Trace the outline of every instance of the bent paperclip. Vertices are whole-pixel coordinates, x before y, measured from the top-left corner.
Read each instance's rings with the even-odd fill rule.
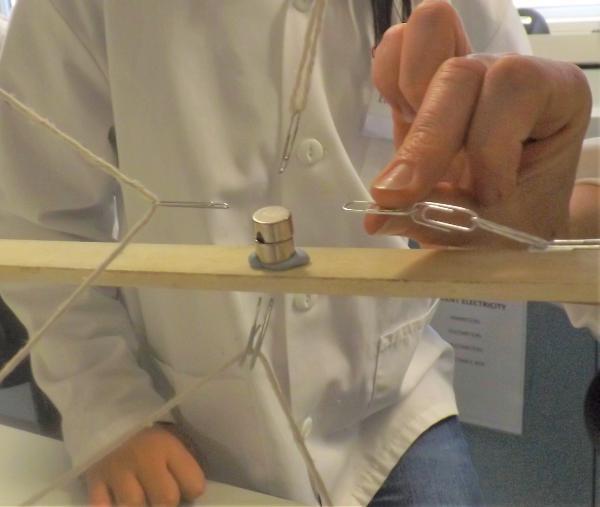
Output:
[[[426,201],[415,203],[409,208],[403,210],[399,209],[389,209],[381,208],[375,203],[367,201],[353,201],[343,205],[343,210],[356,213],[389,216],[399,216],[411,218],[415,223],[444,232],[457,232],[470,233],[478,229],[484,230],[527,245],[534,250],[552,251],[557,250],[590,249],[600,249],[600,238],[588,239],[559,239],[549,240],[482,218],[474,210],[454,205]],[[445,213],[456,218],[466,219],[465,225],[430,217],[432,211]]]

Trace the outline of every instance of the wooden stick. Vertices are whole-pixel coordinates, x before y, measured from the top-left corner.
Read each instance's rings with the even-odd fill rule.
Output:
[[[283,272],[258,271],[249,267],[248,256],[254,251],[251,246],[231,247],[227,246],[131,244],[123,252],[96,281],[96,285],[150,287],[235,291],[414,297],[472,298],[481,299],[522,300],[600,303],[600,252],[593,250],[562,252],[531,252],[507,250],[423,250],[312,248],[305,249],[312,259],[310,265]],[[114,248],[114,244],[98,243],[0,240],[0,282],[34,282],[76,284],[92,271]]]

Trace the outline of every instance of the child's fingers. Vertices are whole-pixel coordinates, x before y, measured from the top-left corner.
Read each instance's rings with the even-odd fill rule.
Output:
[[[181,497],[180,488],[170,472],[167,468],[165,462],[164,466],[156,466],[145,468],[139,472],[139,479],[144,489],[146,495],[151,505],[165,507],[175,507],[179,504]]]
[[[88,479],[89,503],[91,507],[111,507],[112,503],[112,499],[107,485],[104,481],[98,478],[93,478],[89,480]]]
[[[121,506],[134,507],[142,507],[146,504],[144,491],[136,476],[132,473],[128,471],[123,471],[118,473],[117,473],[111,478],[110,487],[117,504]]]
[[[183,445],[178,449],[174,449],[168,458],[167,465],[174,479],[178,485],[182,495],[186,500],[191,501],[201,496],[205,488],[205,477],[200,466],[196,460]]]

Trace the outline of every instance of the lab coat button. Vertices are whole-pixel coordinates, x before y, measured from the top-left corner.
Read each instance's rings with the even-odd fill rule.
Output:
[[[312,6],[313,0],[293,0],[292,4],[294,8],[301,12],[308,12]]]
[[[322,160],[324,156],[324,148],[322,144],[316,139],[311,138],[303,140],[299,145],[296,154],[300,161],[307,165],[311,166]]]
[[[312,431],[313,425],[313,421],[311,417],[307,417],[304,421],[301,428],[301,433],[304,439],[307,439],[310,435]]]
[[[316,296],[308,294],[296,294],[293,298],[293,306],[297,311],[304,312],[308,311],[315,305]]]

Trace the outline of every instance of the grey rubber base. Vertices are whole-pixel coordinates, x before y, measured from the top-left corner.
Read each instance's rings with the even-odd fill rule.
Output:
[[[308,264],[310,261],[309,255],[303,250],[297,248],[294,255],[289,259],[281,263],[265,265],[260,261],[255,253],[250,254],[249,261],[250,266],[255,269],[277,271],[282,271],[287,270]]]

